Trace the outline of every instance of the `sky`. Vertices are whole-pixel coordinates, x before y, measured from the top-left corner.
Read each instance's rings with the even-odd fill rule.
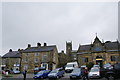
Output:
[[[21,49],[25,49],[29,43],[32,46],[36,46],[39,41],[43,46],[44,41],[45,42],[49,45],[56,45],[58,49],[58,51],[65,50],[66,42],[67,41],[72,41],[74,51],[75,50],[77,50],[80,43],[82,45],[89,44],[94,41],[95,36],[96,38],[96,32],[98,36],[102,42],[102,38],[105,41],[109,40],[110,41],[116,41],[118,38],[118,3],[116,2],[77,2],[79,3],[74,2],[68,3],[70,2],[3,2],[2,5],[0,4],[2,7],[2,18],[2,30],[0,35],[2,35],[2,40],[1,38],[2,44],[2,50],[0,50],[1,55],[3,55],[9,51],[9,49],[16,50]]]

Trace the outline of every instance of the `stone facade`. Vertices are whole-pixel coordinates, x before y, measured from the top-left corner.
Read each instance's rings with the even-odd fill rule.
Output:
[[[58,67],[64,67],[66,64],[68,60],[67,59],[67,55],[63,52],[65,51],[60,51],[62,52],[58,53]]]
[[[58,54],[57,47],[53,45],[54,46],[47,46],[45,42],[44,46],[38,45],[36,46],[38,47],[34,47],[28,46],[28,48],[27,48],[21,52],[21,59],[22,57],[21,64],[21,71],[24,71],[22,70],[27,69],[28,72],[33,72],[35,67],[46,67],[46,69],[52,70],[56,68],[58,64]]]
[[[104,66],[102,65],[108,63],[115,64],[116,62],[120,62],[120,49],[119,51],[120,43],[117,41],[113,42],[109,41],[104,42],[106,43],[100,41],[98,37],[96,35],[96,37],[93,43],[92,44],[84,45],[80,45],[78,51],[77,55],[77,59],[79,64],[79,66],[85,65],[91,62],[95,64],[101,64],[99,65]]]
[[[2,58],[2,69],[6,70],[7,68],[8,70],[15,69],[20,70],[20,62],[21,60],[19,51],[13,51],[10,49],[8,53],[5,54]]]
[[[72,47],[72,42],[66,42],[66,53],[67,57],[66,55],[67,61],[68,62],[72,62],[77,61],[77,50],[73,50]]]

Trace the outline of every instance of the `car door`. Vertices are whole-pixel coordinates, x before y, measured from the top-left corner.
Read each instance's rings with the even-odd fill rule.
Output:
[[[48,75],[50,72],[51,71],[46,71],[46,75],[44,76],[48,77]]]
[[[63,69],[60,69],[59,72],[60,72],[60,76],[62,76],[64,72],[63,73]]]
[[[48,75],[48,71],[45,71],[44,76],[45,77],[49,76]]]

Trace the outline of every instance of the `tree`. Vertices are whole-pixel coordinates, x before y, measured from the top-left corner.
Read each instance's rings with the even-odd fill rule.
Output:
[[[94,63],[93,62],[89,62],[89,63],[85,65],[88,67],[88,71],[89,70],[93,67]]]

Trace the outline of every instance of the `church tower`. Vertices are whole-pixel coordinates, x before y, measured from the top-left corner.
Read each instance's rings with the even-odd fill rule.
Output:
[[[72,41],[70,42],[66,42],[66,53],[68,61],[69,63],[71,61],[71,57],[72,45]]]

